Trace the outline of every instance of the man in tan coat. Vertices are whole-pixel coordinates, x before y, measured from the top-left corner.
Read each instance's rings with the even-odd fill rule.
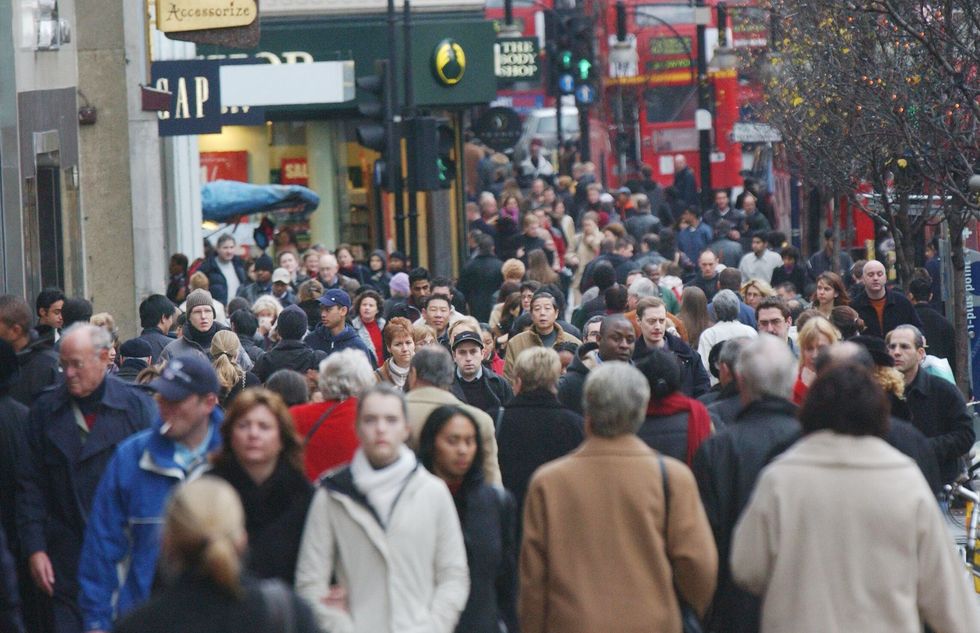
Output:
[[[456,366],[448,351],[440,345],[421,347],[412,359],[410,372],[406,384],[409,390],[406,400],[411,435],[407,443],[412,450],[416,450],[418,446],[418,438],[425,423],[431,413],[441,406],[448,405],[457,406],[469,412],[476,421],[479,428],[484,452],[484,478],[487,483],[493,485],[502,485],[501,475],[498,463],[498,453],[494,422],[484,411],[464,403],[450,392],[455,378]]]
[[[556,322],[559,315],[558,303],[554,296],[548,292],[543,290],[535,293],[531,300],[530,308],[532,325],[529,329],[515,336],[508,342],[505,357],[504,376],[512,385],[514,380],[514,366],[521,351],[533,347],[541,347],[554,348],[559,344],[567,341],[579,345],[583,344],[579,339],[565,332]]]
[[[638,370],[622,362],[610,361],[591,371],[584,388],[585,443],[572,454],[542,466],[533,477],[525,501],[523,542],[520,560],[520,594],[518,608],[522,633],[567,633],[680,631],[681,623],[676,592],[702,616],[714,593],[718,561],[713,537],[691,472],[678,460],[662,457],[669,480],[669,513],[665,503],[660,457],[634,435],[644,418],[650,391],[646,380]]]

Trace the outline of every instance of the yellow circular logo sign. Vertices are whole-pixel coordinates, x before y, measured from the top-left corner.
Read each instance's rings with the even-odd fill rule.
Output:
[[[464,74],[466,66],[466,59],[464,51],[460,44],[451,39],[444,39],[436,46],[433,53],[433,70],[436,77],[440,82],[448,86],[452,86],[460,82]]]

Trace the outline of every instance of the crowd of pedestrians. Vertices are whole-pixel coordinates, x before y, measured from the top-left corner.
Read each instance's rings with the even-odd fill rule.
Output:
[[[675,186],[666,192],[647,175],[606,193],[588,163],[572,165],[573,177],[552,178],[537,155],[528,189],[495,180],[468,208],[470,255],[456,279],[434,276],[399,253],[313,245],[301,253],[286,240],[276,253],[249,258],[230,235],[221,235],[202,261],[174,255],[167,293],[142,300],[139,328],[94,312],[90,303],[47,288],[29,305],[22,297],[0,296],[0,630],[65,633],[106,631],[515,632],[678,631],[692,617],[714,632],[892,630],[973,633],[980,629],[976,601],[943,523],[937,492],[957,475],[975,440],[971,417],[953,381],[954,355],[928,272],[919,270],[906,293],[891,285],[881,262],[833,260],[825,249],[806,260],[776,231],[762,196],[749,188],[733,205],[724,190],[703,213],[691,196],[694,175],[678,160]]]

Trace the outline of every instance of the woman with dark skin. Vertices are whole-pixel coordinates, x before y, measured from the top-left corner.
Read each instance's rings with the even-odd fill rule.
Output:
[[[508,631],[517,631],[516,608],[516,570],[517,552],[515,503],[510,493],[486,484],[483,479],[483,449],[476,421],[465,410],[455,406],[443,406],[432,412],[421,432],[419,440],[418,457],[422,465],[445,482],[452,493],[460,519],[466,546],[471,585],[468,601],[456,628],[457,633],[499,633],[503,623]]]

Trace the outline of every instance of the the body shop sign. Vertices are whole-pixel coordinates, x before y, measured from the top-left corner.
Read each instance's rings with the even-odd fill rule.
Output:
[[[517,82],[538,81],[540,77],[540,68],[539,47],[537,38],[531,37],[522,37],[518,38],[499,38],[493,43],[494,59],[494,72],[499,84],[506,85]]]

